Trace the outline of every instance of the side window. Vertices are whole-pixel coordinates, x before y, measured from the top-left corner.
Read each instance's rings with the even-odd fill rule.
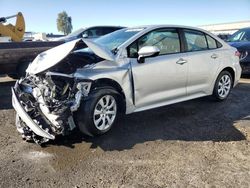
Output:
[[[95,35],[96,33],[95,37],[98,37],[104,35],[103,32],[104,34],[104,29],[102,28],[96,28],[95,31]]]
[[[155,46],[159,48],[160,52],[159,56],[160,55],[162,55],[176,53],[180,52],[180,43],[179,36],[176,30],[174,29],[159,29],[161,30],[156,30],[149,33],[140,38],[129,46],[128,49],[128,56],[134,58],[138,56],[138,50],[145,46]]]
[[[112,32],[111,28],[103,28],[103,35],[105,35]]]
[[[87,38],[91,38],[94,37],[95,33],[93,30],[87,30],[82,33],[84,36],[86,33],[87,37]]]
[[[215,39],[214,39],[208,35],[206,35],[208,46],[209,49],[216,49],[217,48],[217,44]]]
[[[93,28],[91,29],[86,30],[83,34],[87,34],[88,38],[96,38],[94,37],[102,36],[102,31],[103,33],[102,28]]]
[[[138,56],[138,47],[137,42],[135,42],[131,44],[128,48],[128,57],[133,58],[137,58]]]
[[[191,30],[184,30],[184,34],[187,42],[187,51],[194,51],[207,50],[208,48],[205,36],[202,32]]]
[[[118,30],[118,28],[114,28],[110,27],[111,28],[104,28],[103,31],[103,35],[108,34],[117,30]]]
[[[221,48],[222,46],[222,44],[220,42],[216,41],[217,47],[217,48]]]

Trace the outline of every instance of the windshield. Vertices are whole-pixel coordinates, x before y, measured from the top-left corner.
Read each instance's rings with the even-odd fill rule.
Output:
[[[101,45],[106,47],[110,50],[112,51],[114,50],[126,41],[136,34],[144,29],[144,28],[131,29],[125,28],[111,33],[107,35],[101,37],[95,40],[95,42]]]
[[[245,30],[240,30],[234,33],[228,40],[228,42],[237,42],[250,41],[250,29],[243,29]]]

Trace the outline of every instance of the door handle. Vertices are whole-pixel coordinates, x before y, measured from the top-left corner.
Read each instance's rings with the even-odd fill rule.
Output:
[[[218,55],[216,54],[212,54],[211,57],[211,58],[215,59],[218,58]]]
[[[175,63],[181,65],[182,65],[188,62],[186,61],[188,60],[185,60],[182,58],[181,58]]]

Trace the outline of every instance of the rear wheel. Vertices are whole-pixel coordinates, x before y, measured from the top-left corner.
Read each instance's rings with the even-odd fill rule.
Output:
[[[231,74],[227,71],[222,71],[219,75],[216,81],[213,92],[213,96],[216,100],[221,101],[225,100],[229,95],[230,94],[233,82]]]
[[[105,133],[109,131],[112,127],[117,119],[119,107],[119,99],[120,95],[112,88],[108,87],[104,87],[96,90],[90,93],[88,99],[82,102],[82,103],[79,109],[76,114],[76,116],[77,124],[81,132],[90,136],[100,135]]]

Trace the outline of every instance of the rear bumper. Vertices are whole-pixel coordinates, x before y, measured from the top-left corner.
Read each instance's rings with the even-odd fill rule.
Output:
[[[50,139],[55,139],[55,137],[56,136],[52,135],[41,128],[37,125],[27,113],[18,100],[17,96],[13,88],[12,89],[12,104],[18,115],[27,126],[36,134],[42,137]]]
[[[242,71],[241,65],[238,63],[234,66],[235,73],[234,86],[233,84],[234,88],[238,83],[239,82],[241,77]]]

